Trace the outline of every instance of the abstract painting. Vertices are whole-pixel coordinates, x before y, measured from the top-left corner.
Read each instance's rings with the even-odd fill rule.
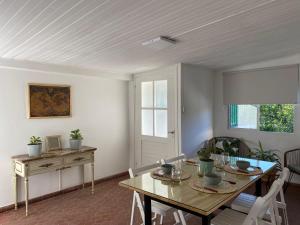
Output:
[[[61,85],[39,84],[32,84],[32,83],[28,85],[28,118],[42,118],[65,117],[71,117],[71,86]]]

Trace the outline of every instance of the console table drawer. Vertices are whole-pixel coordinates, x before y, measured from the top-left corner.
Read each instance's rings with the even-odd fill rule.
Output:
[[[70,156],[65,157],[64,162],[64,164],[76,164],[82,162],[91,161],[92,157],[92,154],[90,153],[80,153],[82,154],[78,154]]]
[[[51,159],[46,159],[35,161],[30,162],[28,166],[29,172],[31,174],[35,174],[40,172],[49,171],[62,166],[63,165],[62,158],[53,158]]]

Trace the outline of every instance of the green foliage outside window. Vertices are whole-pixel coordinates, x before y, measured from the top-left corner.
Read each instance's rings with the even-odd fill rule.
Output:
[[[260,130],[262,131],[277,132],[282,132],[293,133],[294,131],[294,126],[293,128],[294,120],[294,105],[290,104],[269,104],[267,105],[260,105],[259,109],[260,113]]]

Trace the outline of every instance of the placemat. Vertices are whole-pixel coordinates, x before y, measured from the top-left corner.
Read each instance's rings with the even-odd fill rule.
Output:
[[[204,185],[204,181],[199,179],[200,180],[194,180],[189,183],[189,184],[191,188],[200,192],[211,194],[226,194],[234,192],[238,189],[237,188],[236,186],[225,181],[223,181],[218,185],[214,186],[210,185]]]
[[[172,179],[171,175],[167,175],[163,174],[161,169],[157,169],[157,170],[151,172],[151,177],[154,179],[156,179],[164,181],[180,181],[189,179],[191,176],[191,174],[187,172],[183,171],[181,175],[181,179]]]
[[[229,165],[225,165],[224,168],[225,171],[233,174],[239,175],[250,176],[254,176],[262,174],[263,172],[260,168],[254,167],[249,167],[253,170],[252,171],[248,170],[249,171],[244,171],[237,168],[237,167],[235,168]]]

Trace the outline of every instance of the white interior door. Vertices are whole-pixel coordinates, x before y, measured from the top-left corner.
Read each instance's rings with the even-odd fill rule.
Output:
[[[135,114],[135,165],[138,167],[153,163],[162,158],[172,157],[178,155],[177,126],[176,116],[177,114],[177,78],[176,73],[165,73],[162,71],[145,76],[141,76],[135,79],[136,90],[135,97],[136,101]]]

